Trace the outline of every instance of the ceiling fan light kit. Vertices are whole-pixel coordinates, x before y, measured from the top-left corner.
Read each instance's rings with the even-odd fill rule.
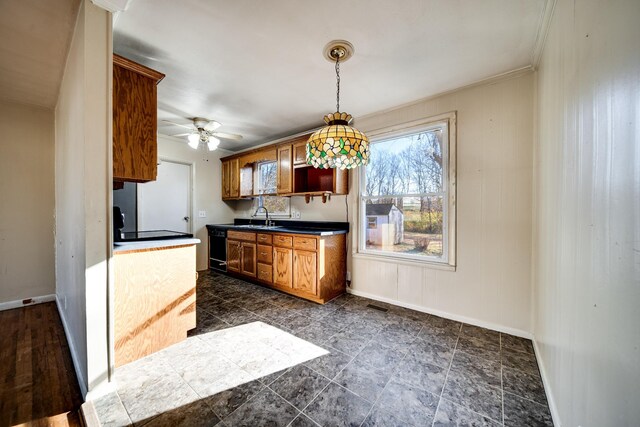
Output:
[[[209,151],[213,151],[217,149],[220,143],[220,138],[232,140],[242,140],[242,135],[220,132],[216,131],[222,124],[214,120],[210,120],[203,118],[197,117],[192,119],[193,125],[187,125],[176,123],[166,120],[163,121],[170,124],[191,129],[190,133],[175,135],[176,137],[187,136],[188,144],[192,149],[198,149],[201,143],[207,145]]]
[[[326,45],[324,49],[324,57],[335,63],[336,77],[336,112],[324,116],[325,126],[312,134],[307,143],[307,163],[316,168],[326,169],[331,168],[350,169],[369,164],[369,142],[367,136],[363,133],[349,125],[352,120],[352,115],[340,111],[339,105],[340,83],[340,63],[349,59],[354,54],[354,47],[346,40],[334,40]]]

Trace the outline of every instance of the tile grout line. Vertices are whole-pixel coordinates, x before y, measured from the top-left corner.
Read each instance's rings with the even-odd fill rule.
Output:
[[[462,330],[463,325],[461,322],[460,328],[458,332],[458,336],[456,338],[456,342],[454,346],[451,358],[444,381],[442,388],[434,414],[432,425],[433,427],[435,424],[436,418],[442,399],[447,382],[448,376],[450,372],[455,354]]]
[[[520,354],[529,356],[528,352],[523,350],[508,348],[504,347],[504,337],[500,333],[499,338],[500,364],[501,384],[500,388],[502,401],[502,424],[503,426],[505,421],[504,406],[505,406],[504,399],[505,394],[510,394],[531,402],[537,405],[544,407],[545,405],[536,401],[520,395],[522,393],[506,393],[504,387],[504,374],[506,367],[502,362],[502,350],[508,350],[516,354]],[[384,330],[392,324],[382,323],[384,326],[378,330],[376,332],[370,339],[366,341],[361,349],[354,356],[350,358],[346,365],[335,374],[334,379],[330,379],[328,384],[306,405],[300,413],[306,416],[303,412],[320,394],[324,392],[331,382],[370,403],[370,401],[338,383],[335,378],[339,377],[344,370],[349,366],[362,351],[368,345]],[[343,304],[334,304],[338,307],[330,312],[322,314],[319,318],[320,319],[329,317],[339,309],[346,309],[346,313],[351,317],[357,318],[362,314],[357,311],[358,310],[352,311],[348,308],[357,308],[361,305],[349,305],[349,300]],[[381,396],[387,388],[389,382],[393,379],[397,372],[397,369],[394,369],[383,389],[379,396],[375,400],[372,407],[371,407],[361,425],[373,411],[373,407],[379,402]],[[444,388],[448,379],[448,376],[452,368],[453,355],[445,376],[445,381],[442,388],[436,409],[436,415],[443,398]],[[461,324],[453,351],[454,355],[460,342],[460,338],[462,337],[462,330],[465,324]],[[342,328],[325,340],[321,343],[316,345],[322,346],[326,345],[326,342],[347,329],[348,329],[348,326]],[[286,331],[294,335],[303,333],[311,328],[313,325],[309,325],[294,331]],[[526,375],[536,376],[527,371],[519,368],[509,368]],[[417,342],[416,338],[421,339],[419,335],[425,327],[424,324],[415,336],[412,342]],[[399,364],[407,358],[408,352],[399,360]],[[406,317],[399,315],[402,319],[411,320],[416,320],[410,317]],[[490,342],[489,340],[483,339],[485,337],[475,337],[484,342]],[[270,305],[285,309],[288,307],[282,307],[276,304],[272,304],[269,300]],[[464,406],[463,408],[479,415],[482,415]],[[261,318],[265,317],[258,315],[250,310],[244,309]],[[326,378],[324,375],[312,368],[311,369],[315,372]],[[265,387],[274,392],[269,384]],[[277,322],[267,319],[267,323],[275,322],[277,324]],[[357,320],[351,320],[350,323],[353,324]],[[283,398],[288,404],[292,403]],[[288,318],[295,316],[292,313]],[[335,349],[341,353],[345,352]],[[302,365],[307,362],[301,362]],[[435,421],[435,414],[434,416],[434,423]],[[280,398],[280,395],[276,393]]]
[[[409,354],[409,350],[407,349],[402,358],[399,360],[397,365],[380,393],[374,402],[372,406],[360,425],[361,427],[370,415],[374,408],[378,403],[384,392],[387,388],[389,384],[392,380],[398,368]],[[410,345],[412,345],[418,337],[419,335],[425,327],[423,324],[420,329],[416,334],[414,339]],[[435,412],[434,414],[434,420],[435,418]]]

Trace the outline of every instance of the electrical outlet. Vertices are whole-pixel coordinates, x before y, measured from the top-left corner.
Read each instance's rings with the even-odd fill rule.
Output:
[[[206,218],[206,211],[204,210],[200,210],[199,213],[199,217],[202,218]]]
[[[300,219],[301,215],[299,211],[296,211],[294,214],[294,215],[296,219]]]

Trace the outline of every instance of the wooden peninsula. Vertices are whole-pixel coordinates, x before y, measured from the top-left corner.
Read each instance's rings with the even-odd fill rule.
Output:
[[[196,244],[201,242],[197,239],[176,239],[159,241],[127,243],[115,246],[113,261],[115,295],[114,308],[115,366],[120,366],[141,358],[185,339],[188,331],[196,326],[195,304],[196,298]]]

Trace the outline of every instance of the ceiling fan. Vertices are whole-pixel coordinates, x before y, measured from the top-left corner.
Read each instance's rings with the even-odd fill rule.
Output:
[[[187,136],[189,146],[194,149],[197,149],[201,143],[207,144],[209,151],[214,151],[218,146],[220,142],[220,139],[237,140],[242,140],[242,135],[220,132],[216,131],[222,124],[214,120],[210,120],[197,117],[192,119],[193,123],[192,125],[181,124],[162,119],[162,121],[170,124],[186,128],[192,131],[188,133],[178,134],[172,136],[179,137]]]

